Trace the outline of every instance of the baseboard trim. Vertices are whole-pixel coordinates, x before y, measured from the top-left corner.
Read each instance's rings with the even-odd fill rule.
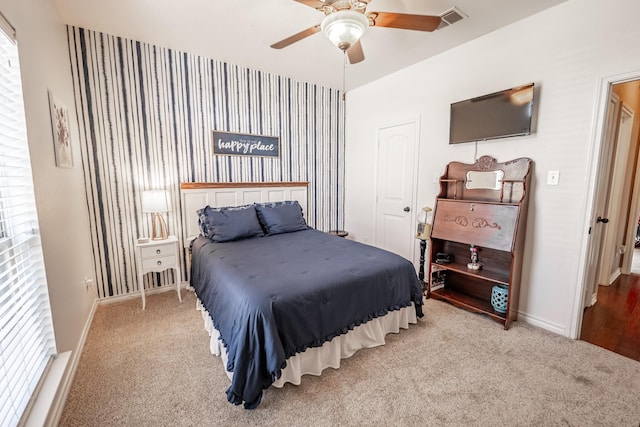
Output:
[[[608,286],[612,284],[621,274],[621,270],[622,269],[618,268],[612,273],[611,274],[609,279],[609,283],[606,285]]]
[[[523,312],[518,312],[518,319],[523,321],[534,326],[538,327],[560,335],[568,337],[566,329],[564,326],[550,322],[528,314]]]
[[[71,362],[67,367],[65,374],[58,389],[58,392],[47,417],[45,426],[50,427],[58,426],[72,384],[76,374],[79,362],[95,313],[100,301],[96,298],[93,303],[88,317],[85,323],[81,337],[76,348],[72,353]]]

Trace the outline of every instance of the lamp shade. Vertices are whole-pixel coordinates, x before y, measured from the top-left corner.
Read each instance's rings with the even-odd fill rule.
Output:
[[[324,35],[335,45],[345,52],[348,49],[360,39],[367,29],[369,25],[369,19],[362,13],[350,10],[340,10],[325,17],[321,24],[321,29]]]
[[[169,196],[167,191],[159,190],[148,190],[142,192],[142,209],[144,213],[169,212]]]

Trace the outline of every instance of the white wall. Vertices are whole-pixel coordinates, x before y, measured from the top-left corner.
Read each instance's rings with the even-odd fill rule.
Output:
[[[411,117],[421,116],[418,206],[433,205],[438,190],[433,174],[441,175],[448,161],[474,162],[475,144],[448,145],[449,103],[531,82],[540,88],[537,94],[538,121],[536,133],[530,136],[478,143],[478,155],[491,155],[500,161],[529,156],[535,163],[527,231],[520,304],[521,318],[558,333],[569,335],[576,311],[573,306],[581,286],[582,264],[585,251],[587,221],[585,211],[591,203],[592,157],[597,154],[599,138],[595,131],[602,78],[640,70],[640,27],[636,24],[640,11],[640,2],[630,0],[611,2],[595,0],[571,0],[385,78],[350,92],[347,97],[346,180],[346,228],[357,241],[374,242],[374,202],[376,127]],[[545,185],[548,170],[560,170],[560,184],[556,186]]]
[[[49,0],[0,0],[0,10],[14,26],[17,32],[29,145],[40,228],[57,348],[58,352],[75,350],[81,338],[95,299],[95,294],[84,287],[84,276],[92,278],[93,272],[89,241],[87,209],[79,148],[79,143],[65,27],[59,20],[56,9]],[[55,164],[47,92],[50,88],[58,99],[69,108],[71,119],[74,167],[70,169],[57,168]]]

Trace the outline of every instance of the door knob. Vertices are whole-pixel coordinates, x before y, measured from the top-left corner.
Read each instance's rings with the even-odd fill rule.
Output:
[[[609,219],[607,218],[603,218],[599,216],[598,217],[596,221],[597,223],[602,222],[603,224],[607,224],[609,221]]]
[[[406,207],[402,210],[404,210],[404,212],[409,212],[410,211],[410,207]]]

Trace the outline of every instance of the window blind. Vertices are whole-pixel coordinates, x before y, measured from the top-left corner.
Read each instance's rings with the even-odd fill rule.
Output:
[[[14,426],[18,424],[52,355],[56,352],[41,245],[39,236],[27,139],[17,45],[12,26],[0,14],[0,341],[0,426]]]

